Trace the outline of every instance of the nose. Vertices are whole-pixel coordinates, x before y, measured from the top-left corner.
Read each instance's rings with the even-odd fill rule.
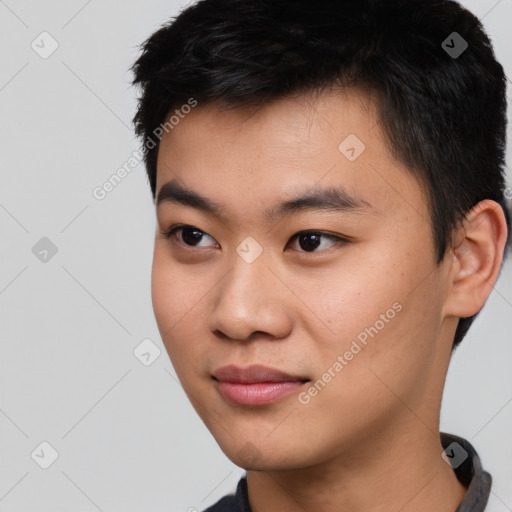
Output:
[[[233,267],[214,290],[214,305],[209,318],[209,327],[211,331],[229,339],[238,340],[247,340],[255,333],[263,333],[273,338],[283,338],[289,335],[292,325],[291,307],[292,294],[276,275],[276,271],[270,268],[267,261],[262,257],[252,263],[248,263],[238,256],[234,261]]]

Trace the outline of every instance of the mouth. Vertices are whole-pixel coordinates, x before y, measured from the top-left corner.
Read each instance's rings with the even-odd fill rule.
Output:
[[[277,401],[295,392],[306,384],[310,379],[293,375],[283,371],[259,365],[254,365],[244,368],[229,365],[221,368],[214,372],[212,377],[221,396],[229,403],[233,405],[250,406],[266,405]]]

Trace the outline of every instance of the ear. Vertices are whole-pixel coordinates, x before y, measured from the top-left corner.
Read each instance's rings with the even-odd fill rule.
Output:
[[[444,312],[446,316],[469,317],[475,314],[482,308],[497,280],[502,263],[508,232],[506,218],[502,207],[493,200],[483,200],[476,205],[466,216],[460,227],[455,230],[453,247],[450,252],[453,259],[450,271],[450,287],[444,306]]]

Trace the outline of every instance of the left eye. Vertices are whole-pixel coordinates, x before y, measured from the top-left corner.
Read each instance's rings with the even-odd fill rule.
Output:
[[[311,232],[302,232],[298,233],[291,238],[291,241],[296,239],[300,247],[306,252],[320,252],[315,250],[322,245],[321,240],[322,238],[332,241],[331,247],[339,243],[343,244],[349,242],[341,237],[327,234],[326,233],[309,231]]]
[[[349,241],[339,236],[331,235],[326,233],[315,231],[304,231],[296,234],[292,237],[288,244],[296,239],[300,247],[305,252],[316,252],[319,247],[326,250],[326,247],[322,247],[322,238],[331,241],[331,247],[337,244],[345,244]],[[176,226],[165,232],[160,233],[166,238],[170,239],[176,234],[181,232],[181,237],[178,236],[178,240],[181,238],[180,242],[187,247],[207,247],[210,245],[200,245],[204,237],[209,238],[216,243],[214,239],[206,233],[192,226]]]

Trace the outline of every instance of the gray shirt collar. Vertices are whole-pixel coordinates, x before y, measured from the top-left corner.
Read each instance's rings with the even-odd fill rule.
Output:
[[[457,443],[468,455],[466,459],[457,467],[452,466],[458,479],[467,489],[467,491],[462,501],[454,512],[482,512],[485,510],[490,494],[492,482],[492,478],[490,474],[483,470],[480,458],[472,445],[466,440],[453,434],[441,433],[441,444],[446,453],[448,447],[453,443]]]

